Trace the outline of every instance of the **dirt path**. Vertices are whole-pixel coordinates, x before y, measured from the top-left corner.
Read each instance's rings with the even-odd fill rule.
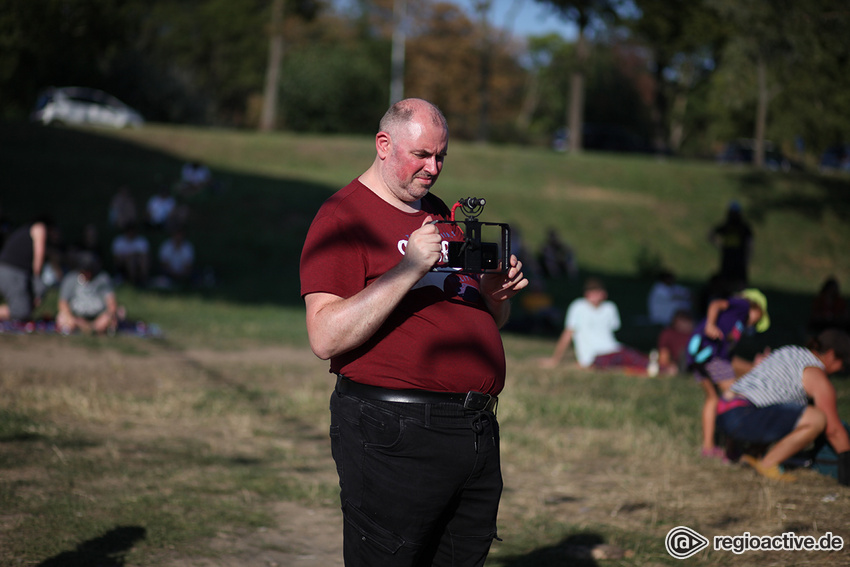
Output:
[[[271,507],[276,524],[274,528],[266,528],[251,532],[246,531],[221,533],[214,539],[204,544],[216,553],[216,558],[195,558],[182,556],[168,560],[162,565],[169,567],[342,567],[342,536],[341,515],[338,510],[323,508],[310,509],[291,502],[279,502]]]

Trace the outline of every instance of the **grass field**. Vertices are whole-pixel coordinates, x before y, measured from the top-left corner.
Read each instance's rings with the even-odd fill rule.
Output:
[[[57,217],[68,240],[74,241],[85,223],[96,222],[106,244],[113,234],[106,223],[108,202],[119,185],[129,184],[141,205],[159,184],[173,184],[185,159],[206,160],[223,186],[223,192],[191,201],[189,232],[202,266],[210,266],[218,277],[215,288],[171,293],[120,287],[119,299],[131,316],[161,325],[166,337],[154,339],[0,335],[0,565],[340,565],[335,474],[327,440],[327,398],[331,385],[326,366],[308,351],[298,287],[298,256],[310,220],[323,199],[368,167],[374,151],[371,139],[270,134],[153,125],[121,132],[42,128],[6,123],[0,131],[3,214],[16,222],[46,211]],[[567,365],[550,372],[539,369],[537,359],[552,352],[553,336],[505,333],[510,375],[500,406],[506,488],[500,515],[500,537],[487,564],[495,566],[616,565],[679,565],[664,549],[664,536],[673,526],[686,525],[705,535],[834,532],[847,538],[849,491],[818,475],[804,473],[804,483],[787,487],[764,481],[737,467],[702,462],[696,454],[700,392],[688,378],[643,380],[623,375],[586,373]],[[604,277],[624,319],[621,341],[650,348],[656,330],[637,324],[651,282],[639,269],[640,258],[656,258],[696,292],[716,267],[717,258],[705,236],[733,198],[742,202],[756,233],[752,281],[768,295],[773,328],[743,345],[745,352],[803,340],[810,299],[827,275],[850,282],[850,262],[843,250],[850,241],[850,179],[801,173],[777,174],[726,168],[710,163],[603,154],[567,155],[533,149],[452,143],[436,193],[448,201],[471,195],[488,198],[483,219],[511,223],[535,249],[548,227],[556,227],[576,249],[581,274]],[[845,565],[848,553],[755,552],[744,555],[707,551],[688,561],[709,565]],[[580,280],[557,279],[546,283],[561,309],[580,292]],[[626,551],[607,559],[588,554],[600,542]],[[838,378],[842,415],[850,416],[847,380]],[[55,291],[40,312],[55,310]]]

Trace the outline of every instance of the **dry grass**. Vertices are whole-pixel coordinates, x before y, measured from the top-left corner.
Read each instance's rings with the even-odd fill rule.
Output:
[[[0,565],[56,565],[61,557],[177,567],[192,565],[341,565],[335,472],[327,443],[327,398],[332,383],[325,366],[305,349],[260,347],[229,351],[178,348],[154,342],[142,342],[132,355],[107,345],[94,348],[71,337],[0,337],[0,464]],[[776,535],[788,531],[819,536],[828,531],[847,537],[849,491],[827,478],[804,470],[801,484],[783,485],[767,481],[740,467],[701,460],[695,453],[695,419],[700,393],[687,379],[648,380],[614,374],[591,374],[566,367],[544,373],[529,354],[547,345],[534,341],[509,341],[510,381],[500,403],[505,487],[499,522],[502,542],[494,545],[488,565],[542,567],[567,564],[678,565],[664,550],[664,536],[673,526],[686,525],[706,536],[743,534]],[[704,551],[690,562],[711,565],[846,565],[846,553],[752,552],[740,557],[730,552]],[[83,543],[114,535],[123,526],[140,530],[144,536],[102,557]],[[623,553],[620,559],[595,559],[589,551],[604,545]],[[694,404],[692,416],[674,409]]]

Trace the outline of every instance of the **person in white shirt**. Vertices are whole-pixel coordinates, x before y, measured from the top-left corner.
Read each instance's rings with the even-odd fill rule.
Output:
[[[185,282],[190,280],[193,273],[195,257],[194,247],[191,242],[187,241],[182,230],[176,230],[171,237],[163,242],[159,249],[158,256],[162,273],[172,279],[181,282]]]
[[[117,272],[128,280],[132,285],[145,285],[148,281],[150,264],[149,257],[149,243],[146,237],[140,234],[136,225],[132,224],[127,227],[123,233],[118,235],[112,242],[112,253],[114,266]]]
[[[206,165],[198,161],[192,161],[184,164],[181,170],[181,178],[179,186],[181,193],[185,196],[190,197],[198,194],[202,192],[210,186],[212,182],[212,173]]]
[[[618,309],[614,303],[608,299],[607,292],[601,281],[592,277],[585,282],[583,297],[575,299],[568,308],[564,329],[556,345],[552,356],[542,361],[542,367],[553,368],[560,362],[570,345],[574,344],[576,360],[580,367],[610,368],[619,367],[633,374],[647,374],[650,361],[650,357],[618,342],[614,334],[620,327],[621,322]]]
[[[147,220],[150,225],[157,228],[162,228],[166,227],[177,205],[176,199],[170,193],[167,187],[162,187],[160,191],[150,197],[146,205]]]

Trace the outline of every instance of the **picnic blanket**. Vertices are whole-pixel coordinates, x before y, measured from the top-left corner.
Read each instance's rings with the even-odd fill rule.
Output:
[[[0,334],[58,334],[55,320],[46,318],[29,321],[17,321],[9,320],[0,322]],[[134,336],[146,338],[158,338],[164,336],[162,331],[158,325],[149,323],[139,320],[124,320],[119,322],[116,334],[124,336]]]

